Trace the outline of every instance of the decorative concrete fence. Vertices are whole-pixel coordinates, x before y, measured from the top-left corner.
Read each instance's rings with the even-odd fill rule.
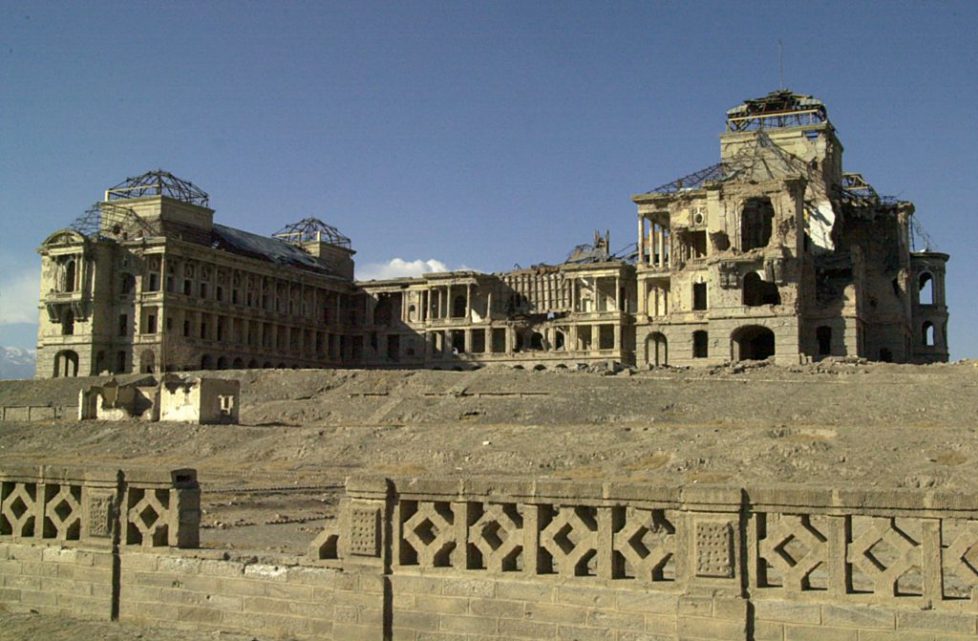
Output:
[[[978,638],[978,496],[916,491],[838,491],[772,487],[660,486],[610,483],[350,479],[338,518],[311,543],[307,557],[281,557],[277,562],[228,559],[223,552],[177,548],[196,545],[198,491],[193,470],[151,474],[79,472],[46,469],[3,472],[0,531],[0,608],[239,632],[263,638],[423,641],[522,639],[645,641],[961,640]]]

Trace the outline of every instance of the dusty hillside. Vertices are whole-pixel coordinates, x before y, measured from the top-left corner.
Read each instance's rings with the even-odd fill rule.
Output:
[[[94,422],[0,423],[0,464],[31,462],[133,466],[191,466],[198,469],[205,492],[205,543],[298,552],[320,524],[304,521],[330,514],[337,492],[333,487],[351,473],[368,472],[398,476],[497,474],[587,479],[626,478],[666,483],[711,482],[750,483],[776,481],[804,484],[978,490],[974,467],[978,459],[978,368],[973,362],[923,367],[837,363],[803,367],[658,371],[607,375],[585,372],[539,372],[489,368],[472,372],[400,371],[248,371],[219,373],[242,381],[242,426]],[[71,402],[84,380],[0,383],[0,405],[31,401]],[[238,487],[251,487],[257,492],[239,493]]]

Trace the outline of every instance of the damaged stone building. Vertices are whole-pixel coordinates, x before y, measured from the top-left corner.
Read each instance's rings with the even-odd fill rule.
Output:
[[[944,275],[948,254],[912,249],[913,203],[881,196],[857,173],[843,171],[841,144],[820,100],[782,90],[728,110],[718,164],[633,197],[638,209],[637,241],[631,252],[612,254],[607,234],[575,249],[565,262],[494,274],[460,271],[380,281],[355,282],[352,243],[335,228],[308,217],[268,238],[215,223],[206,192],[166,172],[156,170],[118,184],[71,226],[51,234],[41,246],[42,268],[37,376],[44,377],[183,370],[285,367],[425,367],[451,369],[493,364],[549,369],[612,362],[638,366],[701,365],[769,357],[788,365],[833,356],[859,356],[874,360],[923,363],[948,360]]]

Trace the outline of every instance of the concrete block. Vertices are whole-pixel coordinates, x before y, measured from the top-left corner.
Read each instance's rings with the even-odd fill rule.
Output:
[[[288,574],[288,568],[279,566],[262,564],[250,564],[244,567],[244,573],[245,577],[258,578],[264,580],[286,582]]]
[[[593,627],[620,630],[645,630],[645,618],[643,615],[634,613],[620,613],[603,610],[592,610],[588,616],[588,625]]]
[[[555,587],[544,583],[519,582],[513,581],[499,580],[496,584],[496,594],[497,598],[504,599],[528,601],[533,602],[552,602],[554,599]]]
[[[594,607],[611,608],[615,607],[616,597],[616,591],[611,589],[598,587],[582,587],[566,585],[560,585],[557,590],[556,599],[557,603]]]
[[[896,613],[896,626],[898,630],[905,629],[922,629],[965,634],[978,634],[978,626],[975,615],[946,613],[931,611],[901,611]]]
[[[243,600],[243,611],[251,613],[257,613],[280,614],[288,611],[289,601],[264,597],[245,597]]]
[[[583,625],[587,623],[588,609],[575,605],[565,605],[545,603],[525,603],[524,616],[527,620],[543,622],[566,624],[576,624]],[[503,615],[515,619],[513,614]]]
[[[433,579],[428,577],[418,576],[400,576],[396,575],[391,578],[393,588],[395,593],[401,591],[418,594],[442,594],[442,588],[446,583],[446,579]]]
[[[701,597],[684,595],[679,598],[678,605],[678,611],[681,616],[708,617],[712,617],[713,609],[713,600],[709,597]]]
[[[42,551],[42,561],[48,563],[75,563],[77,559],[77,552],[75,549],[56,547],[45,547]]]
[[[729,619],[734,620],[746,620],[748,600],[740,598],[735,598],[715,597],[713,607],[713,614],[715,618]]]
[[[645,631],[654,635],[670,635],[675,636],[677,631],[678,621],[676,613],[670,614],[649,614],[645,615]]]
[[[635,611],[647,613],[675,614],[678,610],[678,595],[665,593],[649,593],[638,591],[618,591],[617,596],[617,609],[624,611]]]
[[[819,626],[802,626],[784,625],[785,641],[858,641],[859,636],[856,630],[850,629],[834,628]]]
[[[202,575],[220,577],[238,577],[244,575],[245,564],[238,562],[209,559],[205,559],[200,561],[199,573]]]
[[[775,622],[759,620],[754,620],[754,641],[784,641],[784,624]]]
[[[0,588],[0,604],[7,604],[19,602],[21,601],[21,591],[17,589],[7,588]],[[1,605],[0,609],[2,609]]]
[[[439,631],[456,632],[472,634],[492,634],[496,632],[497,628],[497,619],[493,617],[465,616],[444,616],[440,617]]]
[[[217,589],[214,591],[224,594],[248,597],[261,597],[265,596],[265,585],[260,581],[255,581],[242,578],[240,579],[217,579]]]
[[[539,639],[552,639],[556,637],[557,625],[549,623],[542,623],[513,619],[500,619],[498,625],[498,632],[502,638]]]
[[[689,616],[680,616],[678,620],[678,635],[680,639],[705,639],[711,641],[743,641],[746,637],[746,622],[737,622]]]
[[[612,629],[561,625],[558,626],[557,637],[560,641],[615,641],[616,637],[616,631]]]
[[[434,631],[438,630],[441,619],[440,615],[422,612],[402,611],[395,609],[393,614],[392,623],[395,630],[428,631]],[[398,637],[402,635],[394,634]]]
[[[306,585],[300,585],[292,583],[262,582],[265,596],[278,599],[302,600],[311,601],[315,598],[314,594],[315,590],[312,586]]]
[[[758,600],[753,603],[755,619],[802,624],[811,624],[818,625],[821,621],[821,610],[819,605],[776,600]]]
[[[305,585],[312,585],[320,587],[332,587],[336,575],[335,571],[322,568],[305,567],[298,566],[287,568],[287,582]]]
[[[467,598],[461,597],[426,596],[418,595],[408,595],[413,597],[416,604],[416,609],[420,612],[426,612],[448,614],[467,614],[469,602]]]
[[[490,580],[474,579],[447,579],[442,586],[442,594],[449,596],[484,597],[490,597],[494,596],[495,581]]]
[[[823,626],[832,627],[870,629],[895,629],[895,612],[880,606],[850,606],[825,604],[821,606],[822,616],[821,622]]]

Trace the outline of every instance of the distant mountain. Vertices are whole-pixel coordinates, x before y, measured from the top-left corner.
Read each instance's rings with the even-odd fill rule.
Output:
[[[0,379],[29,379],[34,377],[35,371],[35,367],[36,351],[32,349],[27,349],[15,347],[6,347],[0,346]]]

